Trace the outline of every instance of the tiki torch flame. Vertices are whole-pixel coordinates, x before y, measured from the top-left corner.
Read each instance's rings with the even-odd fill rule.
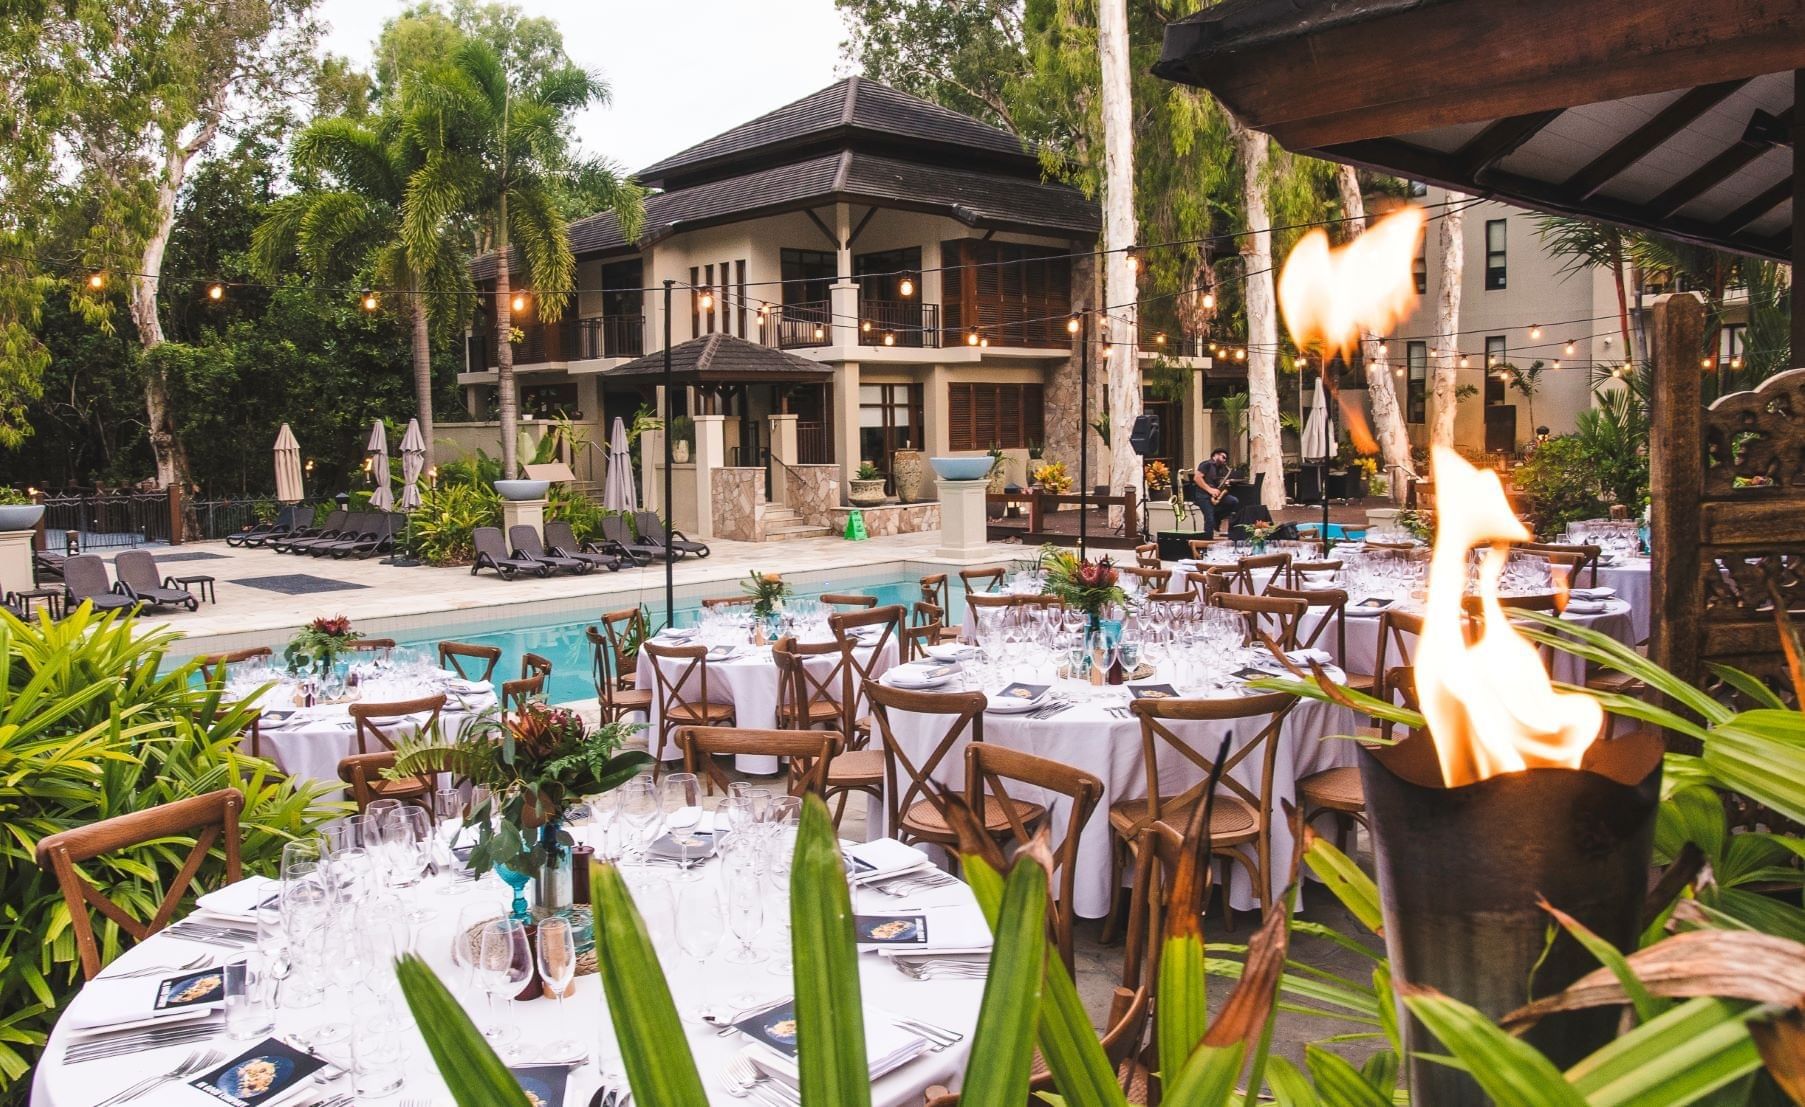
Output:
[[[1600,705],[1588,695],[1556,692],[1535,646],[1512,627],[1499,601],[1499,579],[1509,555],[1509,542],[1529,540],[1528,532],[1511,511],[1496,474],[1474,468],[1448,448],[1434,450],[1437,534],[1431,565],[1423,634],[1416,651],[1416,688],[1447,787],[1463,786],[1502,774],[1540,767],[1578,768],[1604,721]],[[1479,571],[1482,630],[1470,646],[1463,630],[1463,603],[1470,550],[1488,546]]]
[[[1288,329],[1298,350],[1319,349],[1349,354],[1362,331],[1383,335],[1410,312],[1416,297],[1412,268],[1425,222],[1423,210],[1405,206],[1379,220],[1357,238],[1339,249],[1331,249],[1326,233],[1319,228],[1306,233],[1289,254],[1277,285],[1277,296]]]

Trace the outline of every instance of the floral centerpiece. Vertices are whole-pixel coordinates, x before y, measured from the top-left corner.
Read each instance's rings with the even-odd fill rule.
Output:
[[[1128,607],[1131,601],[1120,585],[1120,574],[1106,555],[1096,560],[1081,559],[1070,550],[1058,547],[1043,547],[1039,564],[1044,573],[1043,591],[1067,606],[1085,613],[1091,629],[1098,629],[1105,613],[1111,606]]]
[[[753,570],[742,585],[743,592],[753,598],[753,615],[760,619],[768,619],[780,612],[785,600],[792,594],[789,586],[777,573],[762,573]]]
[[[347,651],[353,643],[362,637],[361,633],[354,630],[347,615],[315,618],[291,639],[284,651],[284,659],[289,673],[300,673],[310,669],[323,676],[332,670],[340,653]]]
[[[1032,471],[1033,482],[1046,492],[1056,495],[1061,495],[1071,492],[1072,480],[1068,473],[1064,462],[1055,461],[1037,467]]]
[[[448,740],[438,731],[400,742],[391,778],[397,779],[444,771],[488,791],[488,797],[469,810],[464,824],[478,831],[468,862],[478,874],[497,868],[516,888],[515,915],[527,917],[523,890],[527,877],[537,880],[537,906],[547,914],[570,906],[570,848],[575,842],[562,825],[571,808],[586,798],[608,793],[654,764],[644,750],[622,751],[622,746],[641,724],[609,723],[591,731],[578,713],[531,700],[511,715],[492,709]]]
[[[1278,530],[1278,525],[1271,522],[1256,522],[1246,526],[1248,536],[1256,553],[1263,552],[1267,543]]]
[[[1165,462],[1157,459],[1146,463],[1144,467],[1144,475],[1148,496],[1169,492],[1171,484],[1171,473]]]

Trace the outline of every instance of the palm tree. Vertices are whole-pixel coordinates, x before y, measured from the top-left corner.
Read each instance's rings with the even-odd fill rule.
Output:
[[[480,242],[496,251],[497,263],[494,297],[502,466],[508,477],[517,475],[518,402],[511,351],[514,245],[518,244],[537,313],[543,322],[557,321],[571,296],[575,268],[562,201],[578,172],[589,174],[587,185],[594,194],[596,163],[579,161],[572,152],[567,123],[571,113],[608,96],[603,82],[574,64],[548,71],[533,88],[515,89],[494,49],[481,41],[467,40],[445,62],[427,71],[411,90],[405,110],[407,136],[422,152],[421,164],[410,174],[405,191],[403,236],[410,258],[425,259],[437,249],[444,227],[461,218],[476,220]],[[629,238],[636,234],[640,211],[637,191],[621,186],[605,190]]]
[[[1567,259],[1562,268],[1562,273],[1571,274],[1588,268],[1606,267],[1612,275],[1619,311],[1619,324],[1625,363],[1633,363],[1635,358],[1630,320],[1626,268],[1635,234],[1618,227],[1593,220],[1566,216],[1544,216],[1537,219],[1539,235],[1549,250]]]
[[[252,238],[252,265],[273,278],[289,255],[296,254],[314,274],[333,279],[365,277],[373,284],[406,293],[389,304],[409,314],[412,331],[412,361],[418,416],[426,445],[426,466],[433,466],[433,382],[431,360],[431,321],[437,307],[441,313],[455,310],[470,285],[467,267],[453,235],[435,234],[429,251],[410,254],[402,237],[406,181],[419,164],[418,151],[402,140],[398,121],[389,115],[370,124],[345,117],[314,121],[296,139],[292,155],[298,169],[319,174],[324,184],[276,200]]]
[[[1524,396],[1526,401],[1528,420],[1533,435],[1536,429],[1533,404],[1535,395],[1539,393],[1541,376],[1545,370],[1544,361],[1536,360],[1528,368],[1520,368],[1516,365],[1507,363],[1498,367],[1497,371],[1502,379],[1506,381],[1509,387]]]

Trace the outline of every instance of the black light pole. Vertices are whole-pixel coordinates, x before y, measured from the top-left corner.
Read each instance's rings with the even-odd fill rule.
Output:
[[[674,529],[673,506],[673,445],[670,431],[674,388],[672,359],[671,355],[672,333],[671,314],[674,279],[666,279],[663,283],[663,383],[664,394],[662,439],[664,456],[663,491],[665,525]],[[674,627],[674,548],[668,540],[665,545],[665,574],[666,628]]]
[[[1089,354],[1091,321],[1089,311],[1079,313],[1081,412],[1079,475],[1080,514],[1078,543],[1080,558],[1084,558],[1087,552],[1089,483],[1088,478],[1088,439],[1090,428],[1089,379],[1090,373]]]

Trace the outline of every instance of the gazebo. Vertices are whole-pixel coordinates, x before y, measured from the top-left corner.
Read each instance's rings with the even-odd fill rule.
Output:
[[[1269,134],[1290,150],[1418,179],[1527,207],[1595,218],[1733,252],[1785,261],[1801,256],[1799,132],[1795,101],[1805,81],[1805,6],[1795,0],[1716,0],[1710,6],[1671,0],[1224,0],[1168,27],[1157,75],[1208,89],[1246,124]],[[1723,662],[1785,680],[1774,606],[1805,612],[1805,372],[1795,369],[1704,408],[1698,362],[1705,321],[1700,300],[1683,292],[1657,301],[1650,338],[1657,376],[1651,434],[1655,615],[1650,646],[1652,658],[1694,683],[1708,678],[1708,662]],[[1792,357],[1805,350],[1805,287],[1793,284]]]

